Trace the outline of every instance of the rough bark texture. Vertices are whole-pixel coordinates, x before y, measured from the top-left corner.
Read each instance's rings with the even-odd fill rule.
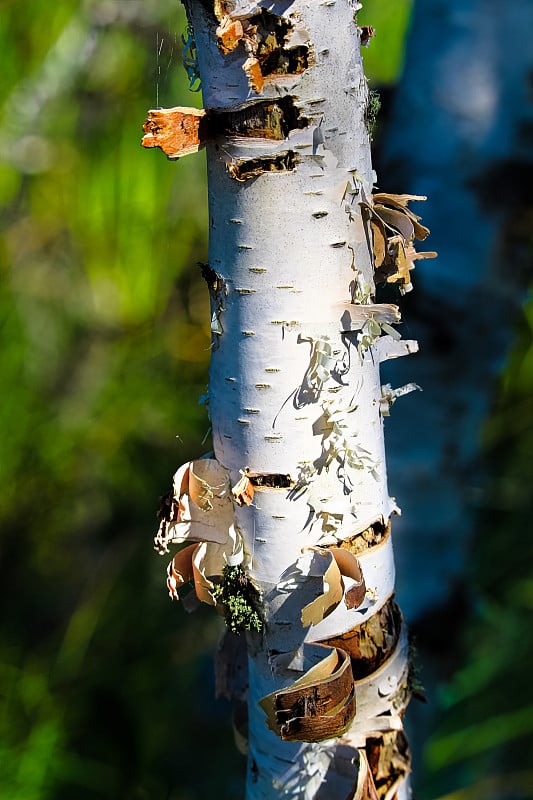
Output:
[[[400,319],[396,305],[374,304],[375,274],[408,292],[415,253],[411,242],[428,234],[407,205],[414,197],[381,194],[374,197],[367,116],[368,92],[358,51],[362,34],[354,16],[360,4],[349,2],[247,4],[188,2],[187,9],[195,34],[207,126],[199,139],[207,146],[210,220],[209,264],[203,267],[211,295],[213,343],[209,395],[215,457],[182,466],[162,510],[156,546],[165,553],[170,542],[199,541],[179,552],[168,567],[171,597],[185,581],[194,580],[197,597],[220,607],[232,632],[247,628],[248,678],[232,636],[219,651],[219,691],[237,700],[236,737],[248,757],[247,800],[408,797],[409,754],[401,722],[410,695],[407,632],[393,599],[394,577],[390,516],[397,508],[387,489],[382,419],[397,396],[417,387],[381,387],[379,362],[416,351],[416,342],[402,340],[393,325]],[[160,145],[154,125],[148,123],[144,145],[165,147],[172,138],[166,126]],[[183,131],[183,108],[178,110],[177,126]]]

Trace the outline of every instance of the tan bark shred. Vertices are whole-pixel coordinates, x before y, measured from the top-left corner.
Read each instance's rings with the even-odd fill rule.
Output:
[[[261,70],[260,64],[257,58],[250,56],[244,63],[242,67],[247,77],[249,86],[254,92],[259,93],[261,92],[264,84],[264,79]]]
[[[311,602],[304,606],[301,613],[301,620],[303,627],[307,627],[311,625],[316,625],[332,612],[343,598],[343,585],[340,571],[336,561],[333,556],[326,551],[319,548],[314,548],[318,554],[324,558],[329,559],[329,564],[324,564],[323,581],[323,592]]]
[[[400,210],[395,208],[389,208],[386,206],[374,203],[373,213],[387,226],[396,230],[402,235],[406,242],[411,241],[414,237],[414,227],[413,222],[407,213],[404,209]]]
[[[205,110],[186,107],[175,107],[168,109],[157,109],[148,111],[148,117],[143,126],[144,135],[141,143],[144,148],[158,147],[170,158],[176,158],[197,152],[205,145],[202,124],[206,116]]]
[[[244,34],[243,25],[240,20],[232,20],[227,14],[222,20],[216,31],[217,43],[221,51],[225,54],[232,52],[238,45]]]
[[[220,23],[224,17],[227,13],[227,4],[225,0],[214,0],[213,8],[214,14],[217,19]]]
[[[374,780],[366,755],[365,751],[359,751],[366,767],[366,774],[363,782],[361,795],[360,796],[360,800],[379,800],[378,792],[375,785]],[[354,798],[354,800],[359,800],[359,798]]]
[[[386,263],[387,257],[387,238],[385,226],[381,220],[375,217],[376,218],[371,219],[371,226],[373,237],[373,247],[375,267],[378,268],[382,267]]]
[[[193,556],[198,545],[195,543],[184,548],[176,554],[167,567],[167,586],[170,598],[174,600],[179,600],[178,589],[183,585],[193,579]]]
[[[391,731],[382,734],[378,737],[367,739],[366,753],[377,791],[378,799],[394,796],[392,792],[395,786],[408,775],[410,771],[411,756],[408,743],[404,731]]]
[[[424,258],[434,258],[437,254],[433,252],[417,253],[412,242],[415,238],[422,241],[429,235],[429,229],[420,223],[420,216],[414,213],[408,206],[409,201],[423,201],[427,197],[407,194],[391,194],[380,192],[373,195],[373,205],[362,203],[362,209],[371,228],[376,282],[398,283],[402,292],[411,290],[410,274],[416,260]]]
[[[360,44],[364,47],[368,47],[371,39],[375,37],[376,33],[374,27],[369,25],[359,26],[358,30],[360,34]]]
[[[214,584],[209,579],[207,575],[208,570],[205,564],[206,558],[205,547],[205,543],[201,543],[196,549],[193,555],[193,574],[195,591],[199,600],[207,605],[216,606],[216,602],[213,596]]]
[[[328,548],[333,555],[342,575],[351,578],[356,582],[345,592],[344,601],[347,608],[352,609],[358,608],[363,601],[366,594],[366,587],[364,578],[361,567],[358,560],[349,550],[333,547]]]
[[[232,494],[236,504],[241,507],[245,505],[248,506],[252,503],[254,495],[254,487],[250,478],[246,475],[242,475],[242,476],[232,489]]]

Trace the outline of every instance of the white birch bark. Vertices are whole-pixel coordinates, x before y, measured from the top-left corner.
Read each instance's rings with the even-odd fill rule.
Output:
[[[239,4],[212,6],[191,0],[187,5],[197,44],[207,132],[210,230],[208,281],[211,287],[213,342],[209,394],[215,458],[183,468],[176,474],[172,509],[162,524],[157,544],[164,552],[169,541],[207,540],[177,555],[170,567],[169,588],[174,597],[180,584],[193,575],[199,597],[214,603],[212,576],[221,574],[223,563],[242,563],[261,596],[262,631],[247,635],[249,672],[247,800],[408,797],[408,757],[401,734],[402,718],[409,697],[408,650],[405,629],[393,604],[394,568],[389,521],[397,506],[388,494],[382,418],[395,394],[380,387],[379,362],[415,351],[417,342],[401,341],[391,324],[399,320],[396,307],[374,305],[374,263],[368,217],[374,180],[365,116],[368,94],[361,63],[354,1]],[[296,74],[257,75],[263,26],[286,25],[281,48],[290,61],[290,48],[298,48],[305,66]],[[232,131],[233,113],[259,112],[265,99],[277,103],[288,128],[282,138]],[[323,715],[317,711],[320,692],[349,671],[347,686]],[[369,635],[377,654],[372,670],[347,642],[364,641]],[[280,714],[297,680],[310,688],[301,705]],[[226,29],[239,39],[229,52],[216,43]],[[195,529],[203,510],[202,534]],[[237,488],[248,484],[246,500]]]

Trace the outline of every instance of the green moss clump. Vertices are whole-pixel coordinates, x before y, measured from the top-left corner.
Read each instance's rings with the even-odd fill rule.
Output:
[[[224,608],[224,620],[229,630],[234,633],[239,634],[246,630],[260,631],[262,627],[262,621],[257,609],[259,601],[259,593],[244,571],[242,565],[234,566],[226,565],[223,570],[221,582],[214,588],[213,595],[217,603]]]

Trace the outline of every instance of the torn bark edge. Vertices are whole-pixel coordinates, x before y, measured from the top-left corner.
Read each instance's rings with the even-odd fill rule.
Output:
[[[218,349],[219,343],[219,337],[223,335],[224,329],[221,320],[222,315],[225,310],[225,301],[229,291],[227,285],[223,276],[215,271],[209,264],[200,262],[199,265],[201,269],[202,276],[206,282],[209,291],[211,311],[211,320],[212,346],[214,350]]]
[[[294,482],[288,474],[269,473],[254,473],[245,469],[240,471],[241,477],[232,488],[232,493],[234,501],[239,507],[251,505],[256,490],[263,491],[286,489],[290,490],[294,486]]]
[[[206,146],[207,142],[212,138],[209,132],[206,111],[189,114],[198,110],[177,108],[149,112],[149,117],[143,127],[145,134],[141,143],[144,148],[160,148],[170,160],[176,160],[181,157],[195,153]],[[265,173],[295,171],[301,156],[290,148],[281,151],[250,158],[235,158],[225,155],[226,168],[230,177],[241,183]]]
[[[411,755],[409,745],[405,733],[401,729],[391,731],[385,731],[380,734],[368,737],[365,747],[365,753],[379,800],[393,800],[397,797],[398,790],[401,784],[411,772]]]
[[[343,634],[329,638],[321,643],[344,650],[351,656],[354,680],[361,680],[370,676],[389,660],[397,648],[403,624],[402,616],[393,594],[377,612],[367,620],[355,626]]]
[[[270,155],[264,155],[253,158],[249,158],[231,159],[225,158],[227,171],[230,177],[240,182],[244,182],[250,179],[266,173],[276,172],[277,173],[294,171],[299,162],[300,158],[299,154],[289,149]]]
[[[158,147],[166,154],[169,159],[176,159],[197,152],[204,147],[207,139],[207,117],[205,109],[196,109],[188,107],[176,107],[168,109],[156,109],[148,111],[148,117],[143,126],[144,135],[141,142],[142,146],[146,148]]]
[[[239,507],[251,505],[254,495],[254,488],[253,484],[247,475],[244,472],[238,482],[232,488],[232,494],[234,501]]]
[[[327,646],[317,644],[313,647],[320,647],[328,657],[316,667],[321,666],[332,654],[336,656],[333,660],[334,668],[330,675],[318,681],[309,684],[311,670],[298,681],[288,688],[276,693],[273,700],[274,709],[277,723],[284,723],[293,716],[318,716],[330,713],[342,702],[348,698],[351,692],[353,683],[353,677],[348,654],[344,650],[332,649],[331,655]]]
[[[215,602],[212,596],[213,584],[209,581],[201,567],[202,556],[205,549],[205,543],[200,544],[196,543],[188,546],[178,552],[167,566],[167,586],[171,600],[179,600],[178,589],[189,581],[194,581],[194,591],[199,601],[214,606]]]
[[[417,340],[403,340],[397,341],[388,335],[378,338],[373,344],[371,349],[378,363],[388,360],[412,354],[417,353],[419,349]]]
[[[305,28],[296,24],[293,17],[276,14],[267,9],[252,5],[245,9],[230,9],[222,3],[215,15],[220,22],[215,34],[219,49],[225,55],[234,52],[241,42],[244,46],[241,51],[249,56],[241,66],[247,77],[249,87],[257,94],[261,93],[266,79],[276,80],[288,76],[292,79],[301,74],[314,62],[312,46],[309,41],[309,34]]]
[[[316,742],[337,737],[347,731],[355,715],[356,704],[350,658],[346,652],[319,645],[312,645],[312,647],[323,647],[325,658],[309,670],[288,689],[272,693],[261,700],[260,704],[267,716],[268,727],[284,741],[293,741]]]
[[[370,319],[380,324],[386,324],[390,325],[400,322],[401,316],[398,306],[393,304],[369,304],[367,305],[350,303],[342,306],[343,310],[340,322],[340,330],[345,333],[362,329]]]
[[[292,717],[282,724],[280,730],[281,740],[288,741],[318,742],[338,737],[347,731],[356,713],[356,702],[353,686],[349,697],[339,709],[331,715]]]
[[[318,559],[319,571],[310,572],[309,576],[322,578],[323,584],[321,593],[301,609],[301,616],[302,627],[307,627],[320,624],[328,615],[332,613],[343,599],[347,609],[357,609],[362,603],[366,594],[366,585],[362,569],[357,557],[348,550],[335,547],[323,548],[316,545],[302,550],[304,557],[306,553],[312,552],[326,559],[323,563]],[[345,582],[342,578],[348,578],[353,582],[349,589],[345,590]]]
[[[380,414],[383,417],[390,416],[390,410],[392,406],[398,398],[415,391],[422,391],[422,388],[417,384],[413,382],[410,382],[394,389],[392,388],[391,384],[383,384],[381,387],[381,398],[379,402]]]
[[[190,107],[177,107],[166,109],[153,109],[148,112],[148,117],[143,126],[144,135],[141,143],[144,148],[158,147],[172,160],[198,151],[211,141],[221,138],[239,141],[244,144],[251,140],[265,140],[265,143],[284,142],[283,148],[287,150],[287,141],[292,131],[302,131],[309,127],[309,122],[295,104],[294,97],[288,95],[275,99],[258,100],[223,110],[198,109]],[[277,152],[264,152],[262,156],[273,159],[282,155]]]
[[[360,46],[364,47],[368,47],[371,39],[375,37],[376,33],[375,28],[369,25],[362,26],[358,26],[358,30],[360,37]]]
[[[359,560],[349,550],[335,547],[329,549],[333,556],[339,568],[341,575],[351,578],[354,582],[352,586],[345,591],[344,598],[345,605],[349,609],[357,609],[362,603],[366,594],[366,586],[365,581]]]
[[[359,530],[352,535],[340,541],[336,546],[342,549],[347,549],[354,555],[359,557],[373,548],[383,543],[384,541],[391,533],[392,521],[391,517],[386,521],[382,517],[365,526],[362,530]]]
[[[413,289],[410,279],[410,271],[414,269],[416,259],[436,258],[437,254],[432,251],[416,253],[413,242],[415,238],[423,242],[430,233],[428,228],[420,223],[421,217],[413,212],[408,205],[410,201],[426,201],[426,196],[405,194],[392,194],[380,192],[372,194],[372,203],[364,201],[360,203],[368,242],[373,258],[376,282],[398,283],[402,295]],[[370,248],[370,237],[373,241]]]

